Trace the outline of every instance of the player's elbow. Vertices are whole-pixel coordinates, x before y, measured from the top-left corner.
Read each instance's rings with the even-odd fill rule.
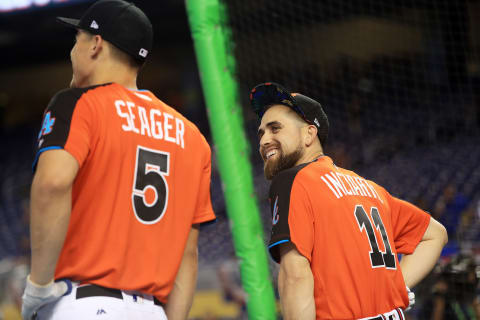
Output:
[[[188,269],[189,271],[187,272],[195,273],[198,267],[198,250],[197,246],[188,246],[188,244],[184,251],[182,261],[182,268]]]
[[[312,273],[309,265],[300,263],[293,264],[291,263],[282,263],[279,271],[281,274],[280,278],[282,279],[285,286],[289,286],[293,285],[294,286],[299,283],[306,282],[314,280],[313,279]]]
[[[58,171],[59,172],[53,171],[37,173],[34,178],[32,186],[32,192],[42,195],[46,195],[59,193],[64,192],[70,190],[73,181],[67,176]]]
[[[197,247],[189,248],[187,247],[185,250],[184,254],[184,258],[190,261],[198,262],[198,249]]]
[[[448,243],[448,234],[446,229],[442,224],[439,233],[439,239],[441,242],[443,247],[444,246]]]
[[[446,229],[441,223],[436,220],[432,218],[431,217],[429,225],[421,241],[426,240],[432,240],[436,243],[443,247],[444,246],[445,246],[448,241],[448,234]]]
[[[308,280],[311,278],[311,272],[307,272],[307,270],[301,269],[297,270],[293,269],[285,269],[285,268],[281,271],[283,271],[283,277],[285,284],[290,285],[288,284],[293,285],[300,282]]]
[[[442,246],[442,247],[446,245],[448,241],[448,234],[446,229],[440,222],[436,221],[435,220],[433,224],[435,232],[434,233],[437,240]]]

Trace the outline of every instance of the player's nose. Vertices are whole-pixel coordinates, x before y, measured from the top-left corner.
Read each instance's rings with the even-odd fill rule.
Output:
[[[259,147],[259,152],[262,157],[263,159],[264,157],[264,153],[266,148],[267,148],[271,145],[272,141],[268,134],[264,134],[260,140]]]
[[[260,146],[260,147],[265,146],[266,146],[271,143],[271,136],[269,132],[267,130],[261,137],[259,142]]]

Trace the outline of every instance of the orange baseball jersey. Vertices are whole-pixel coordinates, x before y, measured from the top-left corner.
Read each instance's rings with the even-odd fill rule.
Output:
[[[276,262],[280,261],[278,245],[290,241],[294,244],[299,252],[309,260],[314,279],[314,293],[317,319],[355,319],[374,316],[399,308],[407,308],[409,301],[397,254],[411,254],[423,236],[429,224],[430,216],[415,206],[392,196],[384,189],[373,182],[364,179],[353,172],[336,167],[328,156],[324,156],[312,162],[291,168],[278,173],[273,180],[270,191],[273,224],[269,249],[272,257]]]
[[[136,290],[153,295],[160,301],[165,302],[174,282],[192,225],[214,220],[210,197],[211,151],[205,139],[193,123],[155,97],[151,92],[142,90],[129,90],[118,84],[107,84],[85,88],[66,89],[54,96],[45,112],[42,129],[39,134],[37,160],[40,153],[52,149],[65,149],[78,161],[79,170],[73,186],[71,215],[67,235],[56,267],[55,278],[66,278],[84,283],[90,283],[123,290]]]

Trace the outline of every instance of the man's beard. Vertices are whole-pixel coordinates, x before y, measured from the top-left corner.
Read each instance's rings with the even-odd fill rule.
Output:
[[[278,149],[279,154],[278,159],[275,160],[273,159],[269,161],[267,160],[264,165],[264,174],[267,180],[272,180],[275,175],[284,170],[293,167],[303,155],[303,150],[300,145],[298,148],[289,154],[285,155],[282,150]]]

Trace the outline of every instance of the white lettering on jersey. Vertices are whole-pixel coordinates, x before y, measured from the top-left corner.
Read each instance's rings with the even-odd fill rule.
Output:
[[[330,189],[335,195],[338,199],[339,198],[342,196],[338,194],[332,187],[324,177],[322,176],[321,178]]]
[[[129,114],[124,112],[122,112],[121,107],[125,107],[126,105],[124,101],[120,100],[116,100],[115,103],[117,113],[120,117],[125,119],[127,120],[127,124],[122,124],[122,129],[125,131],[132,131],[131,123],[129,118]]]
[[[343,196],[342,191],[345,195],[346,193],[346,192],[334,172],[331,172],[331,176],[330,174],[325,174],[325,176],[332,184],[335,188],[337,192],[340,196]]]
[[[176,118],[175,120],[176,124],[176,129],[177,127],[176,134],[176,141],[177,145],[181,145],[182,148],[184,148],[184,130],[185,130],[183,121],[180,119]]]
[[[355,182],[352,176],[346,175],[345,176],[346,178],[349,182],[353,189],[353,194],[356,195],[360,195],[362,194],[358,192],[361,191],[359,187]]]
[[[365,180],[366,185],[368,186],[372,193],[374,198],[378,198],[383,204],[383,200],[382,199],[371,184],[367,181]]]
[[[364,196],[367,196],[372,197],[369,192],[367,188],[364,184],[361,178],[359,177],[355,177],[355,179],[357,183],[360,187],[362,191],[364,194]]]
[[[352,176],[343,173],[331,171],[330,173],[327,173],[321,176],[321,179],[332,192],[335,196],[338,199],[349,195],[369,197],[373,198],[378,199],[383,203],[383,201],[370,183],[366,180],[360,177],[356,176]],[[351,189],[349,190],[344,183],[344,181],[349,185]]]
[[[184,138],[185,130],[185,126],[183,120],[167,113],[163,113],[157,109],[150,109],[140,106],[136,106],[133,102],[120,100],[115,100],[115,105],[117,113],[122,120],[122,130],[129,132],[131,131],[135,133],[154,138],[158,140],[162,139],[168,142],[174,143],[184,148],[185,144]],[[137,127],[135,124],[137,121]]]
[[[136,117],[135,116],[133,113],[132,108],[136,107],[135,106],[134,102],[126,101],[130,117],[129,118],[133,132],[138,133],[140,132],[138,128],[135,127],[135,123],[134,121]]]
[[[167,141],[172,142],[176,142],[176,139],[170,136],[169,132],[173,127],[170,122],[170,120],[174,118],[173,116],[169,114],[164,112],[163,114],[164,120],[164,139]]]
[[[332,173],[337,175],[338,179],[342,185],[344,189],[346,194],[348,195],[352,195],[353,194],[352,189],[353,188],[348,189],[345,185],[342,179],[341,178],[345,179],[345,177],[342,173],[338,172],[334,172],[336,173]]]
[[[162,128],[161,121],[157,121],[155,117],[159,118],[161,117],[161,113],[159,110],[155,109],[151,109],[150,114],[150,118],[151,124],[152,134],[155,139],[163,139],[163,132]]]
[[[141,124],[141,135],[145,135],[145,131],[150,138],[151,136],[150,128],[149,126],[145,108],[141,107],[142,106],[137,106],[138,110],[138,112]]]
[[[355,191],[353,186],[351,182],[346,175],[342,174],[341,174],[346,183],[348,184],[350,188],[350,192],[349,195],[356,195],[354,191]]]

